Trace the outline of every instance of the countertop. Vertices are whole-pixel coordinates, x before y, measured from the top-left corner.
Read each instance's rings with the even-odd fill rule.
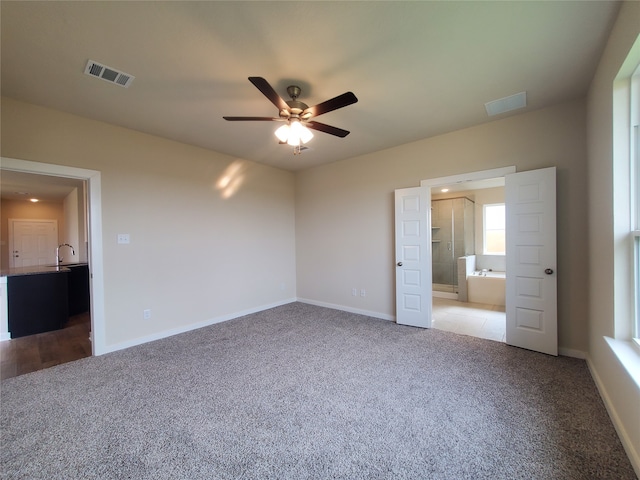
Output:
[[[4,269],[0,270],[0,276],[4,277],[43,274],[58,273],[70,272],[70,267],[88,265],[87,263],[64,263],[58,266],[52,265],[47,265],[23,267],[19,267]]]

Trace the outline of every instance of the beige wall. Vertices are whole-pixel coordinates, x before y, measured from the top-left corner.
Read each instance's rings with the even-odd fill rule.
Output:
[[[620,363],[603,337],[616,337],[616,299],[615,264],[621,260],[619,255],[613,256],[616,249],[627,249],[627,238],[621,238],[615,233],[618,229],[613,220],[624,223],[627,205],[614,205],[613,116],[613,89],[614,81],[631,47],[640,33],[640,2],[624,2],[588,94],[588,119],[589,227],[588,234],[590,246],[588,260],[590,269],[589,322],[590,330],[589,343],[590,365],[616,425],[636,469],[640,474],[640,389]],[[617,282],[617,288],[628,288],[629,281]],[[617,319],[626,323],[624,318]],[[640,61],[640,54],[635,60]]]
[[[288,172],[152,136],[9,99],[2,98],[2,156],[100,171],[102,184],[103,254],[104,265],[106,340],[107,347],[125,344],[236,313],[284,302],[295,297],[294,176]],[[219,189],[219,182],[230,172],[237,190]],[[130,245],[117,245],[116,240],[118,233],[130,233]],[[152,319],[143,321],[143,309],[152,309]]]
[[[296,176],[297,297],[358,310],[373,312],[382,318],[395,317],[393,189],[420,185],[420,180],[513,165],[520,171],[557,166],[559,341],[561,349],[583,352],[587,350],[587,312],[584,300],[587,287],[586,191],[585,106],[583,100],[568,103],[508,118],[359,157],[299,172]],[[366,289],[367,297],[353,297],[351,293],[353,287]]]
[[[0,268],[4,269],[9,267],[9,252],[8,223],[9,219],[51,220],[56,220],[58,228],[58,241],[60,241],[65,230],[64,211],[62,203],[44,202],[33,203],[28,200],[2,200],[0,203],[0,220],[1,224],[0,233]],[[56,252],[51,252],[53,261]]]

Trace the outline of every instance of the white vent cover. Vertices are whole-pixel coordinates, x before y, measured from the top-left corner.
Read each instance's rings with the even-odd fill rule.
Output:
[[[520,93],[489,102],[485,103],[485,108],[489,116],[491,116],[526,107],[526,92],[520,92]]]
[[[129,87],[135,78],[135,76],[125,73],[91,60],[89,60],[85,68],[84,73],[91,76],[101,79],[110,83],[118,85],[125,88]]]

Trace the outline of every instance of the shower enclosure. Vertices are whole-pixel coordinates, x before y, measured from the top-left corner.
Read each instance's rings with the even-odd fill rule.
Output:
[[[457,294],[458,290],[458,283],[457,261],[458,257],[474,254],[474,228],[475,206],[473,201],[465,197],[437,200],[432,200],[431,206],[432,216],[432,274],[433,291]]]

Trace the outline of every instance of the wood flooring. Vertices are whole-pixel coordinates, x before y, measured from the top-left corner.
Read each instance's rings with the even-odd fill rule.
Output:
[[[13,377],[91,356],[91,343],[89,339],[90,331],[90,313],[84,313],[70,317],[64,328],[54,331],[27,336],[0,342],[0,380]]]

